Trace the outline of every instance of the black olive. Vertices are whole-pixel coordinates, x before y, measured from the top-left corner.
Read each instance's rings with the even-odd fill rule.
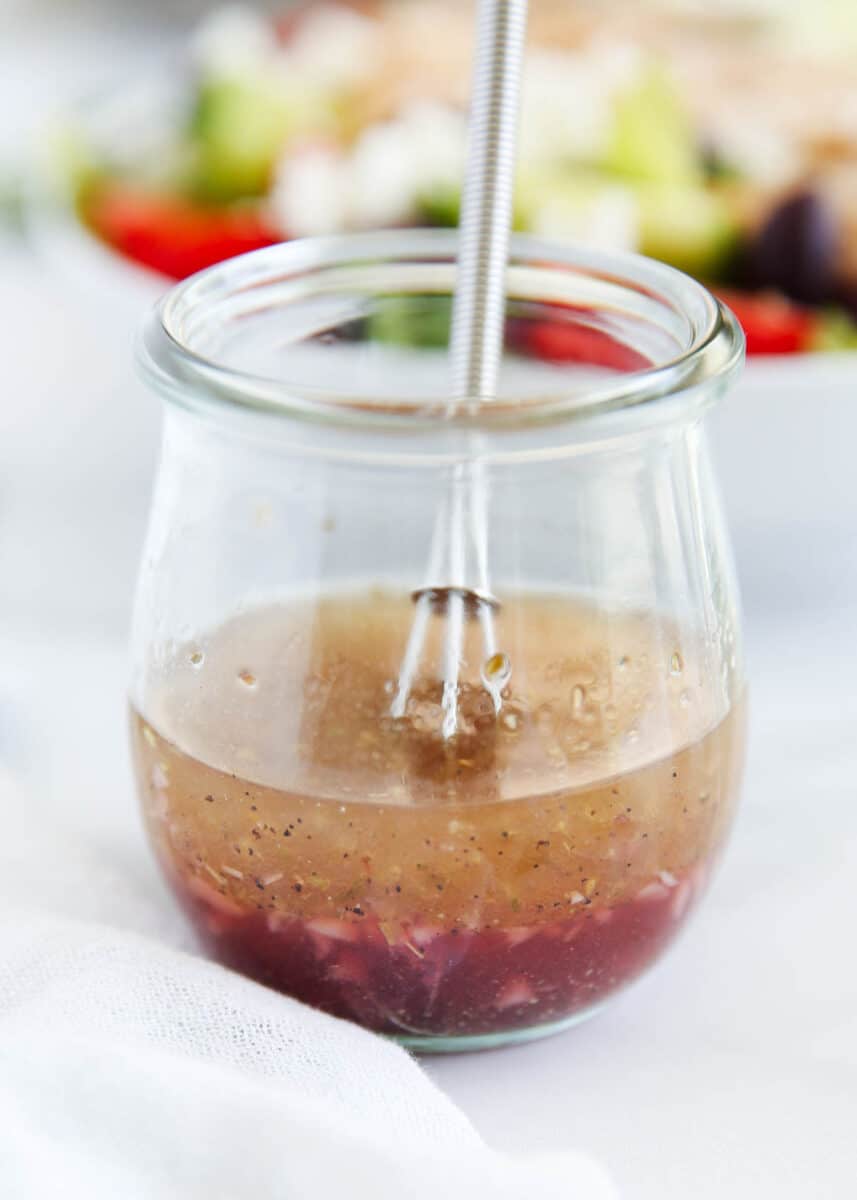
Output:
[[[748,283],[754,287],[775,289],[797,301],[811,305],[820,304],[830,299],[835,289],[838,230],[833,214],[821,198],[811,191],[803,191],[790,196],[774,209],[748,248]]]

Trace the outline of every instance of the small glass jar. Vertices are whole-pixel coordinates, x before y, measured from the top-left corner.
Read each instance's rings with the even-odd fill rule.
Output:
[[[425,1050],[487,1046],[548,1033],[587,1016],[662,954],[701,896],[730,825],[741,771],[745,690],[734,574],[706,450],[702,417],[741,363],[744,342],[735,320],[699,284],[661,264],[517,239],[510,264],[505,352],[498,397],[480,404],[450,397],[447,344],[456,244],[452,233],[411,231],[283,245],[220,265],[173,288],[145,329],[141,353],[147,376],[167,401],[163,449],[137,595],[131,697],[136,770],[147,826],[166,875],[213,956],[271,987]],[[441,513],[447,537],[459,538],[458,579],[431,558]],[[426,620],[405,670],[410,633],[420,613]],[[452,620],[452,592],[462,598],[463,627]]]

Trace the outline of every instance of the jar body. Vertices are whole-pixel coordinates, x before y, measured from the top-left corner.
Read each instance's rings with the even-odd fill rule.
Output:
[[[478,621],[468,621],[463,646],[459,729],[451,740],[441,735],[440,685],[444,615],[435,615],[403,720],[389,712],[414,610],[411,592],[424,573],[435,515],[455,468],[449,463],[378,463],[242,434],[174,408],[167,415],[163,453],[137,603],[132,725],[137,775],[149,832],[167,876],[209,950],[223,962],[307,1002],[423,1048],[469,1047],[530,1036],[585,1016],[654,961],[685,922],[702,892],[729,828],[741,770],[744,689],[735,583],[699,419],[682,420],[543,460],[486,462],[487,528],[497,643],[512,667],[497,714],[484,687],[484,655]]]
[[[697,284],[660,265],[517,241],[507,274],[506,350],[496,396],[487,404],[449,397],[447,339],[456,265],[454,235],[411,233],[285,246],[216,267],[171,292],[144,342],[148,375],[168,398],[162,456],[137,597],[131,706],[135,765],[148,830],[168,879],[211,954],[263,983],[422,1049],[459,1049],[530,1037],[581,1019],[655,961],[683,925],[703,890],[730,825],[742,760],[744,685],[735,581],[705,447],[702,416],[742,356],[739,327]]]

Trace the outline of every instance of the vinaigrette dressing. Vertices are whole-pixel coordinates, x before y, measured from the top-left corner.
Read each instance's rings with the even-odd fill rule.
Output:
[[[435,621],[404,719],[390,718],[391,698],[413,608],[409,597],[376,590],[246,611],[202,639],[158,654],[146,682],[144,712],[133,712],[135,759],[147,822],[165,872],[208,948],[218,959],[275,988],[340,1016],[412,1040],[490,1035],[557,1023],[592,1009],[654,960],[679,929],[702,891],[731,821],[742,757],[743,710],[723,703],[721,679],[706,676],[703,650],[689,633],[657,616],[608,612],[563,596],[505,596],[496,627],[505,661],[480,662],[478,629],[469,624],[462,671],[459,733],[443,740],[437,662],[443,623]],[[499,717],[484,686],[484,674],[509,673]]]

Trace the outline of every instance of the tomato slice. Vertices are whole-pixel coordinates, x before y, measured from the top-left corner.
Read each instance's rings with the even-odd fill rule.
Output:
[[[82,208],[84,219],[97,235],[115,249],[135,262],[176,280],[184,278],[204,268],[236,255],[283,241],[282,235],[255,209],[250,207],[207,207],[182,197],[147,190],[121,182],[111,181],[95,185],[84,198]]]
[[[795,304],[776,293],[753,294],[720,290],[717,295],[733,312],[744,330],[748,355],[782,355],[806,352],[812,349],[819,329],[819,318],[813,312]]]
[[[518,340],[521,347],[534,357],[544,361],[559,364],[574,362],[603,367],[622,372],[645,370],[653,365],[648,358],[633,348],[617,340],[604,330],[566,320],[541,320],[522,324]]]

